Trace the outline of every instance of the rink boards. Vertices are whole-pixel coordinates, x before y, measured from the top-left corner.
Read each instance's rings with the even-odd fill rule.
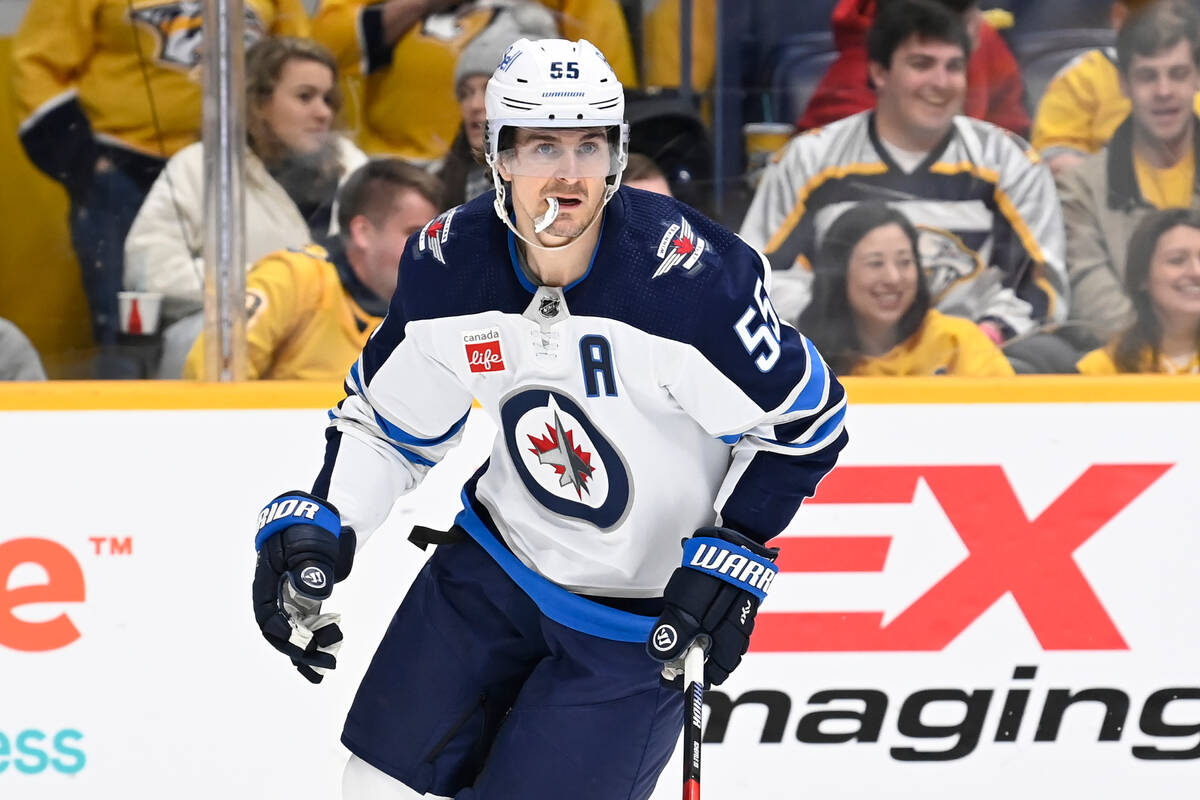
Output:
[[[1070,379],[849,382],[851,446],[782,539],[781,575],[763,608],[752,652],[728,683],[710,694],[706,719],[705,798],[994,798],[1058,796],[1192,798],[1200,765],[1200,499],[1200,380]],[[249,606],[253,521],[263,501],[286,488],[309,486],[322,456],[325,407],[339,400],[337,388],[271,384],[216,386],[60,384],[0,387],[0,481],[7,500],[0,530],[0,798],[336,797],[343,752],[337,737],[358,678],[424,554],[404,541],[410,524],[446,525],[457,509],[457,487],[489,450],[493,427],[483,414],[473,413],[462,445],[412,496],[402,499],[333,597],[347,635],[338,670],[319,687],[309,685],[259,637]],[[678,797],[678,761],[668,766],[654,799]]]

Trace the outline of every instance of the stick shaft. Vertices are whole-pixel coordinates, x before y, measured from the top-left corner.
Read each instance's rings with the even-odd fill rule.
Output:
[[[702,644],[694,643],[688,649],[684,663],[684,685],[685,689],[683,747],[683,800],[700,800],[701,748],[703,703],[704,691],[704,650]]]

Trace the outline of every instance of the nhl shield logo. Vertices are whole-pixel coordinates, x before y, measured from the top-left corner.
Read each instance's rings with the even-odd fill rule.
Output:
[[[682,216],[679,223],[670,226],[660,241],[656,254],[661,260],[651,279],[658,278],[677,266],[684,271],[689,271],[695,267],[708,246],[706,240],[696,234],[686,219]]]

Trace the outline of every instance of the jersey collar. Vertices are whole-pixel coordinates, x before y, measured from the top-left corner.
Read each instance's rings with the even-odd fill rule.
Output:
[[[507,230],[507,238],[510,261],[518,281],[529,293],[535,294],[539,288],[523,265],[517,249],[516,238],[511,230]],[[568,291],[582,282],[589,276],[594,266],[597,255],[604,241],[607,219],[610,208],[606,207],[602,213],[600,223],[600,232],[594,249],[584,274],[563,288],[564,292]]]

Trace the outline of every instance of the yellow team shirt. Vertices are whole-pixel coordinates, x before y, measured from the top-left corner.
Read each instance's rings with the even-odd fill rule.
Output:
[[[1076,367],[1079,373],[1085,375],[1107,375],[1151,373],[1155,374],[1182,375],[1200,374],[1200,356],[1193,355],[1191,362],[1185,366],[1181,366],[1161,355],[1155,364],[1150,349],[1143,351],[1141,358],[1141,367],[1137,373],[1121,373],[1115,362],[1113,345],[1087,352],[1077,363]]]
[[[681,81],[680,68],[682,57],[680,0],[647,0],[643,2],[642,53],[643,82],[646,87],[678,87]],[[705,90],[711,85],[715,70],[716,18],[716,0],[695,0],[692,4],[691,71],[690,75],[691,85],[697,91]]]
[[[1013,376],[1015,372],[999,347],[969,319],[944,315],[931,309],[916,332],[884,355],[863,359],[851,371],[851,375],[889,377],[943,375],[968,376]]]
[[[1048,86],[1038,106],[1031,135],[1033,147],[1040,151],[1056,147],[1073,149],[1085,153],[1094,153],[1106,146],[1116,129],[1129,115],[1131,108],[1130,101],[1121,91],[1118,70],[1113,57],[1102,50],[1092,50],[1078,57],[1061,70]],[[1195,111],[1200,115],[1200,92],[1194,102]],[[1190,198],[1181,205],[1190,205]]]
[[[1176,165],[1163,169],[1155,167],[1145,161],[1135,152],[1133,160],[1139,188],[1145,200],[1157,208],[1189,207],[1192,203],[1195,175],[1195,160],[1194,149],[1189,148],[1184,158]]]
[[[274,379],[341,381],[382,319],[367,313],[348,294],[325,250],[314,244],[300,250],[277,251],[258,261],[247,275],[247,377],[254,379]],[[193,345],[184,366],[183,378],[200,378],[203,371],[203,334]]]
[[[361,10],[384,0],[324,0],[313,19],[314,37],[335,53],[342,75],[342,85],[346,98],[345,123],[356,135],[358,145],[369,154],[391,154],[414,162],[430,162],[446,155],[462,123],[452,80],[456,63],[464,47],[490,25],[498,9],[481,4],[464,4],[454,15],[442,14],[426,18],[404,34],[392,48],[390,64],[368,72],[368,54],[362,51]],[[637,85],[633,53],[622,10],[617,0],[540,0],[555,16],[564,39],[586,38],[599,48],[625,86]]]
[[[151,156],[168,157],[199,137],[201,121],[201,69],[203,1],[183,0],[30,0],[24,19],[13,39],[14,85],[19,117],[26,126],[74,90],[95,134]],[[308,36],[309,19],[302,0],[245,0],[245,38],[247,45],[267,35]]]

